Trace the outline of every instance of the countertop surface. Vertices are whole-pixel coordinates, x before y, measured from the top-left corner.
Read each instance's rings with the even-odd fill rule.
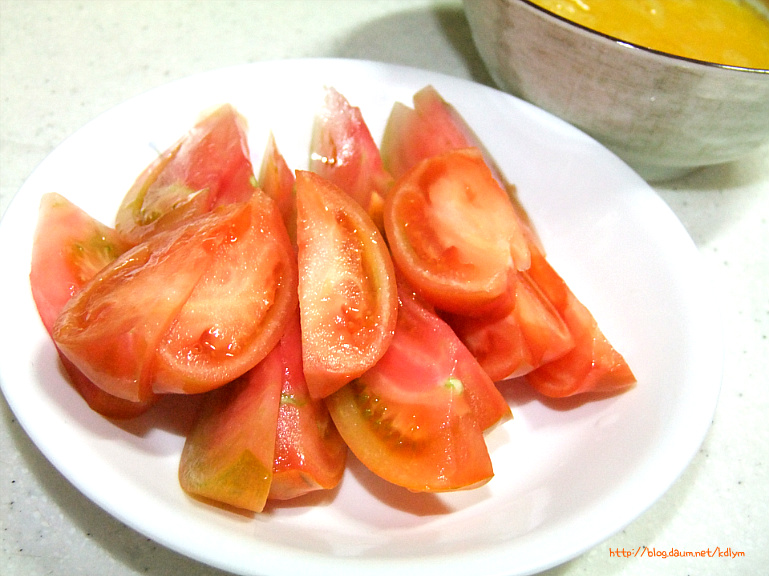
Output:
[[[170,81],[204,71],[242,63],[298,57],[337,57],[374,60],[423,68],[493,85],[473,46],[460,1],[415,0],[141,1],[0,0],[0,215],[35,167],[62,141],[96,116],[125,100]],[[763,574],[769,564],[769,391],[769,153],[765,149],[734,163],[703,169],[683,178],[653,187],[683,223],[723,291],[723,300],[711,303],[714,319],[723,315],[725,354],[723,386],[713,423],[698,454],[669,491],[628,527],[579,557],[547,572],[549,576],[643,574]],[[164,548],[122,524],[85,498],[47,461],[17,423],[4,398],[0,402],[0,572],[5,576],[50,574],[116,576],[143,574],[199,576],[222,573]],[[642,547],[685,551],[719,547],[743,554],[728,558],[625,558],[611,552]]]

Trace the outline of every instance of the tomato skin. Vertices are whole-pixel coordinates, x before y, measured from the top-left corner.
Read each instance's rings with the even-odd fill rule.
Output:
[[[331,489],[338,485],[344,473],[348,449],[333,423],[324,402],[311,397],[304,377],[302,365],[301,334],[298,308],[291,320],[278,346],[283,368],[283,380],[278,418],[272,483],[269,494],[270,500],[283,500],[295,498],[316,490]]]
[[[76,292],[100,270],[129,248],[113,229],[97,221],[65,198],[54,192],[43,196],[34,240],[30,273],[30,282],[33,296],[42,321],[48,333],[52,335],[55,322],[65,305]],[[133,418],[143,413],[155,403],[153,396],[142,402],[135,402],[116,397],[103,391],[87,378],[57,347],[60,360],[68,375],[72,385],[86,401],[90,408],[108,418],[119,419]]]
[[[445,311],[465,315],[504,314],[512,307],[513,299],[510,292],[517,271],[526,269],[530,263],[528,245],[506,192],[497,183],[477,149],[462,149],[425,159],[396,181],[385,203],[384,226],[394,262],[406,279],[428,302]]]
[[[327,88],[323,107],[316,116],[313,126],[309,169],[322,177],[338,186],[356,200],[367,212],[381,230],[382,226],[381,213],[384,200],[393,181],[392,176],[385,170],[377,144],[374,140],[359,108],[351,106],[345,97],[333,88]]]
[[[360,205],[339,188],[316,174],[308,171],[296,171],[298,263],[299,267],[299,297],[301,317],[304,372],[311,395],[316,399],[327,396],[374,365],[385,352],[393,335],[397,313],[397,291],[391,258],[383,239],[373,222]]]
[[[108,393],[132,401],[144,401],[154,394],[151,387],[151,370],[158,342],[186,300],[211,259],[210,252],[203,249],[194,225],[157,234],[122,255],[98,274],[69,301],[54,325],[53,339],[65,355],[93,382]],[[162,297],[158,297],[158,286],[162,286]]]
[[[280,324],[295,305],[296,269],[292,250],[274,204],[263,194],[254,194],[249,202],[224,206],[191,221],[185,226],[154,234],[146,241],[126,252],[98,274],[68,302],[54,326],[54,340],[71,361],[94,383],[111,394],[133,401],[143,401],[157,392],[201,392],[221,385],[245,372],[261,359],[278,340],[283,328]],[[266,220],[276,221],[276,237],[259,250],[283,254],[282,276],[274,269],[258,270],[236,257],[243,256],[244,247],[252,245],[270,230]],[[243,287],[251,291],[243,295],[252,317],[240,311],[232,324],[223,325],[235,316],[232,309],[245,301],[234,302],[242,294],[226,290]],[[258,278],[266,278],[265,290],[271,294],[273,306],[266,306],[257,299],[270,295],[259,289]],[[268,328],[250,339],[241,339],[256,331],[257,325]],[[234,346],[224,352],[215,347],[222,341]]]
[[[381,147],[381,154],[385,167],[396,179],[401,177],[418,163],[428,158],[440,155],[452,150],[468,148],[476,148],[481,151],[488,166],[495,178],[506,191],[514,207],[520,225],[529,242],[535,244],[539,250],[543,251],[542,244],[529,217],[518,198],[515,186],[507,182],[492,157],[485,148],[482,142],[457,110],[441,96],[433,86],[427,85],[413,95],[413,109],[397,101],[394,105],[384,131]]]
[[[278,349],[274,348],[257,366],[233,382],[206,394],[195,422],[186,439],[179,464],[179,481],[184,490],[193,495],[254,512],[261,512],[268,498],[273,476],[272,471],[280,396],[283,379],[283,366]]]
[[[397,327],[391,345],[380,361],[371,369],[327,398],[326,403],[337,427],[353,453],[371,471],[388,481],[413,491],[439,492],[480,486],[491,478],[493,471],[483,435],[484,427],[510,416],[510,410],[493,384],[465,349],[466,357],[456,353],[464,348],[448,326],[401,284]],[[486,405],[486,393],[496,394],[497,399]],[[484,384],[478,385],[472,379],[478,375]],[[500,410],[501,416],[491,415]]]
[[[72,295],[100,270],[131,246],[122,240],[113,229],[95,220],[84,211],[57,193],[48,193],[42,197],[34,240],[30,276],[32,293],[43,323],[50,335],[56,318]]]
[[[116,214],[116,230],[128,243],[137,244],[158,231],[173,228],[220,205],[245,201],[253,193],[255,180],[247,143],[245,121],[231,105],[225,104],[205,115],[188,133],[165,151],[142,172],[125,196]]]
[[[523,376],[538,367],[559,358],[575,347],[574,340],[568,327],[554,306],[531,279],[528,272],[521,272],[514,288],[515,302],[513,309],[503,317],[475,317],[451,315],[444,315],[444,318],[478,361],[493,381]]]
[[[625,359],[610,343],[587,308],[581,303],[541,253],[533,251],[532,266],[529,272],[532,278],[554,305],[567,325],[576,345],[564,355],[539,367],[526,375],[527,382],[542,395],[558,398],[587,393],[610,394],[622,392],[635,385],[636,379]]]
[[[385,128],[381,145],[381,154],[385,167],[394,178],[400,178],[422,160],[453,150],[480,146],[480,142],[458,113],[444,100],[432,86],[427,86],[413,95],[414,109],[410,108],[399,102],[395,102]]]
[[[274,135],[270,133],[261,164],[258,181],[262,190],[275,201],[284,221],[292,243],[296,244],[296,204],[294,196],[294,188],[295,178],[285,159],[278,148]]]
[[[278,343],[290,314],[297,304],[297,272],[295,254],[279,212],[273,201],[264,193],[256,191],[248,202],[234,205],[221,236],[213,242],[206,238],[212,258],[183,305],[178,311],[158,344],[153,376],[153,390],[158,393],[200,393],[221,386],[243,374],[260,361]]]

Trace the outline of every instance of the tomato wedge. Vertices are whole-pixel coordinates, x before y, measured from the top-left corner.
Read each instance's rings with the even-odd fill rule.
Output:
[[[495,177],[508,194],[517,214],[520,224],[529,241],[537,245],[538,249],[542,250],[542,246],[528,215],[518,199],[516,187],[507,182],[493,159],[469,125],[454,107],[444,99],[433,86],[427,85],[413,95],[413,109],[398,101],[394,104],[385,127],[380,150],[385,167],[397,180],[422,160],[453,150],[467,148],[476,148],[481,151],[487,164]]]
[[[81,209],[59,194],[49,192],[41,200],[39,216],[33,244],[30,280],[33,297],[46,330],[52,335],[55,321],[70,298],[104,267],[129,248],[113,229],[97,221]],[[87,378],[59,351],[59,356],[72,384],[93,410],[109,418],[124,419],[138,416],[154,404],[154,396],[143,402],[133,402],[116,397],[103,391]]]
[[[384,130],[381,145],[381,154],[385,167],[397,180],[422,160],[453,150],[479,146],[479,141],[459,114],[438,93],[433,86],[427,86],[413,95],[414,109],[400,102],[394,104]]]
[[[188,435],[182,453],[179,468],[179,483],[187,493],[246,510],[261,512],[268,498],[271,484],[278,415],[284,367],[280,357],[279,349],[275,348],[254,368],[234,382],[206,394],[196,421]]]
[[[496,309],[505,314],[513,305],[511,290],[517,272],[529,267],[529,249],[509,198],[494,178],[477,148],[450,151],[424,160],[395,183],[385,203],[384,226],[394,262],[410,284],[429,302],[441,310],[466,315],[480,315]]]
[[[532,278],[543,291],[564,320],[576,345],[564,355],[535,369],[526,376],[528,383],[541,394],[552,397],[564,397],[585,393],[613,394],[623,391],[635,385],[636,379],[623,356],[614,348],[600,329],[591,313],[577,298],[541,253],[534,250],[532,254],[532,265],[529,272]]]
[[[380,361],[364,374],[327,398],[326,403],[337,427],[353,453],[371,471],[388,481],[413,491],[439,492],[474,487],[487,482],[494,474],[484,438],[484,426],[510,416],[509,408],[488,377],[447,326],[428,308],[422,305],[409,290],[401,289],[397,326],[391,345]],[[497,399],[486,403],[486,392],[491,399],[495,393]]]
[[[296,242],[296,204],[294,196],[294,189],[295,177],[278,147],[274,135],[270,133],[261,164],[258,181],[260,188],[274,200],[282,216],[292,242]]]
[[[521,272],[514,287],[515,301],[513,309],[503,317],[479,317],[444,315],[445,319],[493,381],[522,376],[544,364],[562,356],[574,347],[574,341],[568,327],[552,304],[531,279],[527,272]]]
[[[54,339],[68,358],[92,381],[108,393],[133,401],[142,401],[156,392],[200,392],[220,386],[247,371],[263,358],[280,338],[286,319],[296,303],[296,268],[293,250],[273,202],[262,193],[254,194],[249,202],[223,206],[190,222],[185,226],[155,234],[107,266],[68,302],[54,326]]]
[[[270,500],[284,500],[298,497],[313,491],[333,488],[338,485],[344,472],[348,449],[333,423],[324,402],[311,397],[304,377],[302,365],[301,334],[298,309],[293,316],[278,346],[283,368],[283,380],[278,420],[272,482],[269,494]]]
[[[334,88],[327,88],[323,107],[316,116],[313,126],[309,169],[338,186],[350,195],[364,208],[381,230],[381,214],[384,198],[393,181],[392,177],[384,168],[378,147],[374,140],[359,108],[351,106],[347,99]]]
[[[342,190],[318,175],[308,171],[296,171],[298,261],[299,269],[299,298],[301,317],[304,372],[311,395],[316,399],[327,396],[367,370],[381,358],[391,341],[397,314],[397,292],[392,262],[386,246],[376,226],[360,205]]]
[[[206,115],[184,136],[147,167],[126,194],[116,215],[116,231],[131,244],[139,243],[159,230],[172,228],[219,205],[247,200],[254,191],[255,180],[247,143],[245,121],[231,105],[225,104]]]
[[[156,392],[199,393],[221,386],[244,373],[261,360],[279,341],[289,316],[297,302],[297,274],[295,254],[281,217],[273,201],[262,192],[256,192],[248,203],[236,205],[235,213],[228,221],[226,236],[207,246],[214,257],[159,342],[153,379],[153,388]]]

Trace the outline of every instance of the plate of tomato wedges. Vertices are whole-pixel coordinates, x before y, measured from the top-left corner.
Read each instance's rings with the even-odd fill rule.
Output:
[[[66,140],[36,169],[14,198],[0,225],[5,300],[0,310],[0,383],[15,416],[52,465],[98,506],[156,542],[212,566],[243,575],[312,574],[532,574],[574,558],[628,525],[668,489],[695,455],[711,422],[720,389],[722,341],[712,311],[708,275],[696,247],[675,215],[639,176],[589,136],[534,106],[487,86],[433,72],[367,61],[308,59],[257,63],[203,73],[157,88],[104,113]]]

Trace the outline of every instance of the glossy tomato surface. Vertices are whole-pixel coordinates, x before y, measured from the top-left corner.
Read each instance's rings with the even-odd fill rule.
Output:
[[[296,237],[296,204],[294,196],[294,190],[295,176],[279,149],[274,135],[270,133],[264,152],[258,178],[258,183],[260,187],[267,195],[271,197],[277,206],[282,216],[291,240],[295,245]]]
[[[526,376],[530,385],[543,395],[554,397],[563,397],[586,393],[612,394],[624,391],[636,384],[636,379],[625,359],[612,345],[601,330],[592,314],[579,300],[542,254],[534,250],[530,272],[531,277],[550,300],[565,322],[574,340],[575,346],[562,356],[537,368]]]
[[[202,402],[199,414],[188,435],[181,456],[178,479],[183,489],[193,495],[254,512],[261,512],[267,500],[271,486],[276,434],[284,367],[276,347],[255,367],[246,374],[228,385],[207,393]]]
[[[446,324],[408,290],[402,284],[397,326],[392,343],[383,357],[373,368],[326,399],[335,423],[353,453],[370,470],[386,480],[414,491],[436,492],[474,487],[489,481],[493,472],[484,438],[484,428],[510,417],[509,408],[491,381]]]
[[[52,334],[55,321],[70,298],[98,272],[130,247],[113,229],[98,221],[57,193],[48,193],[42,197],[33,246],[30,276],[32,294],[42,321],[48,333]],[[72,384],[92,409],[107,417],[121,419],[134,417],[146,411],[154,402],[154,396],[142,402],[135,402],[116,397],[104,391],[92,382],[61,353],[60,358]]]
[[[202,238],[203,248],[210,254],[211,259],[186,300],[159,341],[153,376],[153,387],[156,392],[199,393],[218,387],[243,374],[261,360],[278,343],[297,300],[297,279],[296,258],[281,216],[273,201],[264,193],[256,192],[248,202],[228,206],[226,224],[220,231],[221,236]]]
[[[254,189],[255,179],[248,149],[245,120],[231,105],[227,104],[205,114],[194,127],[146,168],[126,194],[116,215],[116,230],[128,241],[135,244],[160,230],[172,228],[219,205],[248,200]]]
[[[299,277],[299,297],[303,343],[304,372],[310,392],[315,399],[327,396],[374,365],[385,352],[392,338],[397,314],[397,293],[393,265],[386,245],[376,226],[361,206],[341,189],[314,173],[307,171],[297,171],[296,189],[298,222],[297,227]]]
[[[371,134],[360,109],[351,105],[343,95],[333,88],[327,88],[323,106],[316,116],[313,127],[309,169],[337,185],[357,201],[380,227],[382,205],[393,180],[392,176],[385,170],[378,147]]]
[[[289,323],[278,347],[283,369],[283,379],[278,419],[272,483],[269,498],[275,500],[291,499],[314,491],[335,488],[341,480],[345,467],[348,449],[338,432],[323,401],[310,397],[302,366],[301,332],[298,308]]]
[[[386,201],[384,216],[385,231],[395,264],[408,281],[426,300],[440,309],[459,314],[477,315],[498,309],[505,314],[512,306],[511,286],[517,272],[529,267],[529,249],[509,198],[494,178],[478,149],[462,149],[427,158],[397,180]]]
[[[282,223],[273,203],[261,193],[248,202],[224,206],[172,230],[157,233],[124,254],[99,273],[67,303],[54,328],[54,339],[69,359],[96,384],[111,394],[133,401],[143,400],[157,391],[198,392],[220,386],[247,371],[265,355],[279,339],[285,321],[296,303],[296,263]],[[269,235],[268,221],[277,222],[275,237]],[[257,268],[256,263],[277,264],[273,267]],[[255,254],[247,247],[256,245]]]
[[[468,316],[448,315],[444,317],[491,378],[495,381],[522,376],[543,365],[562,356],[574,347],[574,340],[568,327],[554,306],[531,279],[528,272],[520,272],[514,286],[514,304],[509,313],[501,317],[491,316],[474,317]]]

